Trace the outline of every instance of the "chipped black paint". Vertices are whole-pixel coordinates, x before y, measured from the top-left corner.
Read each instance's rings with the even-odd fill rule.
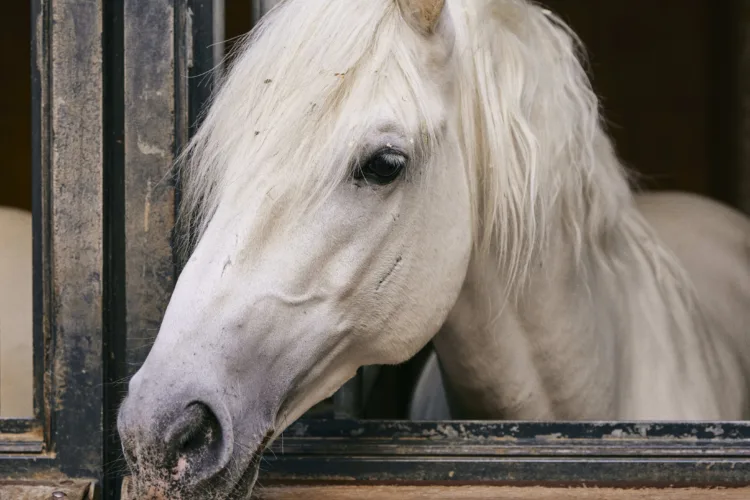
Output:
[[[102,277],[104,259],[103,246],[103,103],[102,0],[83,2],[72,0],[57,0],[50,3],[49,90],[50,105],[49,138],[50,156],[44,160],[49,171],[50,221],[50,270],[51,302],[46,312],[49,316],[52,343],[49,347],[51,366],[46,367],[50,372],[50,432],[61,471],[74,477],[99,477],[102,471],[102,344],[103,322]]]
[[[273,445],[260,479],[265,484],[312,481],[341,482],[361,481],[410,482],[418,481],[464,483],[480,481],[493,484],[505,484],[629,486],[741,486],[750,484],[750,423],[657,423],[623,422],[582,423],[490,422],[467,421],[435,422],[325,420],[308,420],[295,423]]]
[[[307,420],[294,423],[284,434],[288,439],[314,436],[318,438],[331,439],[349,437],[353,435],[365,435],[372,439],[423,439],[440,440],[453,439],[483,442],[495,440],[512,441],[536,440],[595,439],[705,440],[741,442],[750,448],[750,422],[711,422],[662,422],[656,423],[640,422],[537,422],[491,421],[467,421],[423,422],[364,420]]]
[[[265,458],[259,481],[266,486],[277,484],[303,484],[311,482],[332,484],[368,481],[389,484],[427,482],[434,484],[471,484],[556,487],[565,486],[628,487],[734,487],[750,485],[750,459],[720,459],[714,460],[647,458],[629,459],[596,458],[552,459],[544,457],[522,458],[485,457],[469,459],[458,457],[428,457],[412,456],[392,458],[357,456],[353,457],[317,457],[288,455]]]

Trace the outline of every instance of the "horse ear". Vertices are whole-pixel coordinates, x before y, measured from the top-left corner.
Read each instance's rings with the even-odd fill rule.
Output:
[[[437,24],[444,6],[445,0],[396,0],[399,6],[405,19],[415,28],[424,34],[431,34],[434,30]]]

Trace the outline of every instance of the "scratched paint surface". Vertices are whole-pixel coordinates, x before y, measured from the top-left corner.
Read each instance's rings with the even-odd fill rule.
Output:
[[[54,415],[55,443],[59,450],[60,469],[74,476],[98,476],[102,468],[102,429],[101,402],[103,395],[102,376],[103,258],[103,106],[102,1],[58,0],[52,4],[50,71],[51,95],[49,186],[51,199],[49,218],[51,260],[50,264],[52,304],[48,311],[52,335],[58,340],[49,354],[53,370],[47,373],[54,379],[46,381],[46,389],[52,392],[47,400]]]
[[[175,135],[174,5],[170,0],[125,0],[124,5],[126,22],[124,28],[124,61],[125,121],[124,125],[125,227],[125,290],[128,370],[131,375],[142,364],[156,335],[174,283],[174,270],[171,238],[175,212],[175,192],[170,173],[174,157]]]

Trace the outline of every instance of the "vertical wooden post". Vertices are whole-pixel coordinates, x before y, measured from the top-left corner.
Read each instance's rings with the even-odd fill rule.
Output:
[[[49,135],[41,139],[50,145],[43,148],[48,157],[41,158],[43,171],[47,165],[50,199],[43,209],[48,222],[50,258],[45,273],[50,281],[50,310],[46,311],[50,325],[45,363],[52,364],[53,379],[44,387],[49,391],[50,423],[62,471],[74,477],[100,477],[102,470],[102,426],[103,368],[102,349],[103,327],[103,272],[104,154],[103,47],[103,0],[57,0],[48,4],[50,16],[49,39]]]
[[[130,374],[134,373],[145,359],[157,332],[174,283],[174,268],[170,234],[174,224],[174,187],[170,173],[175,156],[177,99],[174,86],[178,76],[175,72],[175,10],[173,0],[124,0],[124,210],[125,318],[127,333],[127,362]]]

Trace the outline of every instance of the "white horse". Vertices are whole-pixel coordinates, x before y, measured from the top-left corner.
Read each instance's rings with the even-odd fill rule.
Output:
[[[29,417],[33,415],[33,362],[32,269],[32,213],[9,207],[0,207],[0,417],[7,418]]]
[[[119,415],[119,430],[140,498],[161,494],[169,498],[245,498],[250,494],[263,448],[312,405],[334,393],[361,365],[403,363],[433,339],[449,396],[451,416],[508,419],[741,419],[749,416],[750,335],[750,221],[726,207],[689,195],[634,196],[600,120],[597,100],[578,58],[576,39],[556,17],[524,0],[287,0],[269,13],[242,49],[185,156],[183,222],[196,245],[178,281],[152,351],[132,381]],[[436,391],[434,362],[422,385]]]

